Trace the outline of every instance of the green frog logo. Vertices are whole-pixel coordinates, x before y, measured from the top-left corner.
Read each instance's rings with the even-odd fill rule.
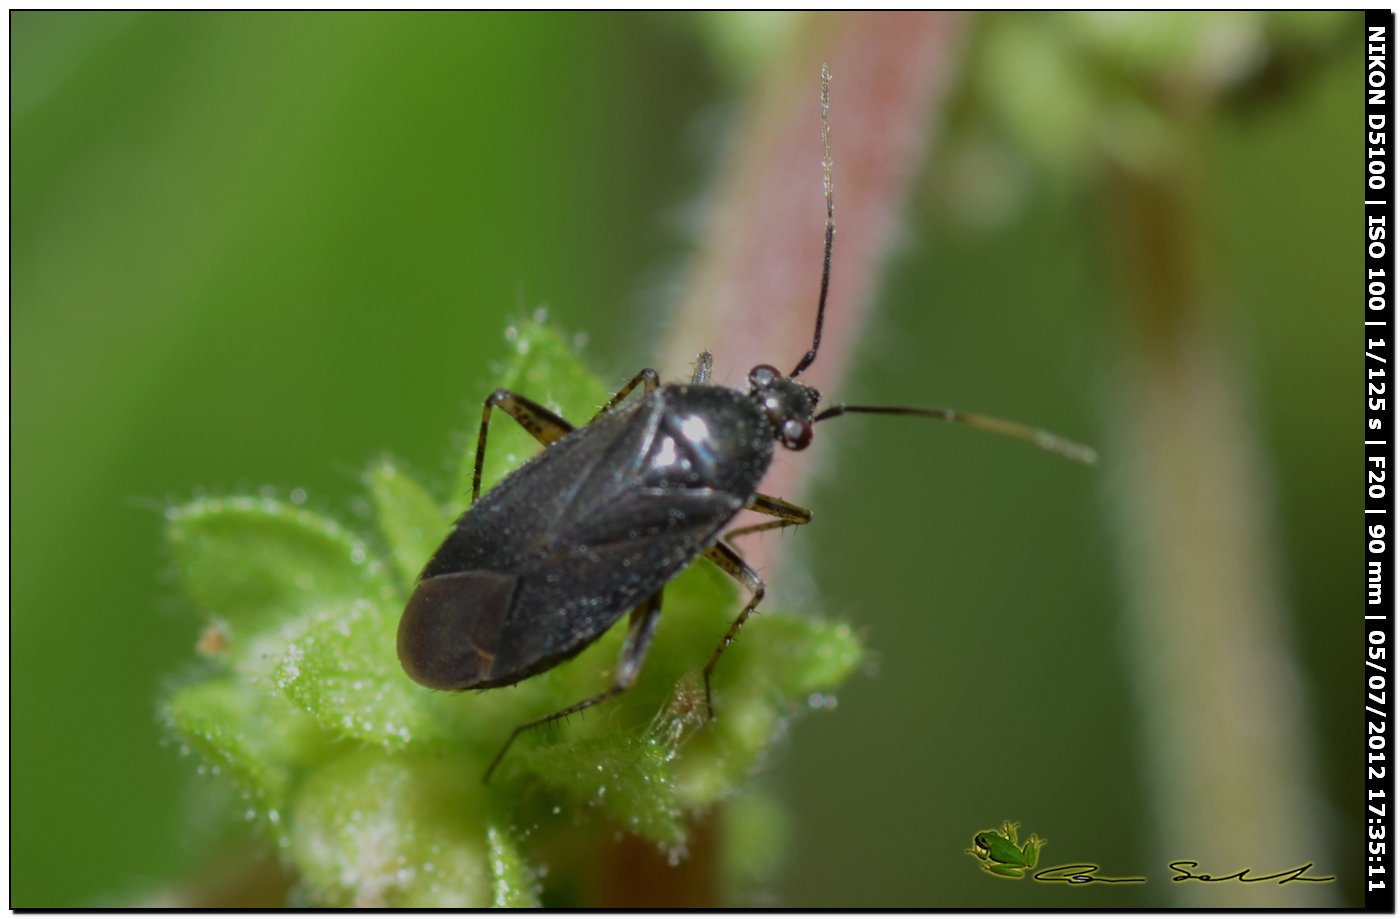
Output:
[[[999,830],[985,830],[975,834],[972,847],[965,851],[979,860],[984,871],[997,876],[1007,878],[1022,878],[1027,871],[1036,867],[1040,850],[1048,843],[1033,834],[1027,842],[1019,844],[1017,837],[1018,823],[1004,821]]]

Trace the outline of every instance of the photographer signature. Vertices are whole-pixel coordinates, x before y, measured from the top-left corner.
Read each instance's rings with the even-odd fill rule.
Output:
[[[1314,867],[1314,863],[1310,862],[1269,875],[1251,876],[1252,868],[1244,868],[1230,875],[1216,876],[1207,873],[1197,874],[1188,869],[1199,867],[1199,862],[1191,860],[1180,860],[1169,863],[1168,867],[1177,873],[1170,879],[1174,882],[1195,881],[1210,883],[1226,881],[1238,881],[1244,883],[1256,883],[1276,880],[1279,885],[1295,881],[1318,883],[1334,882],[1336,876],[1316,877],[1306,876],[1306,872]]]
[[[1324,883],[1335,881],[1335,876],[1315,877],[1307,874],[1315,865],[1311,862],[1268,875],[1255,875],[1252,868],[1245,868],[1228,875],[1214,875],[1207,873],[1197,873],[1190,869],[1198,869],[1201,863],[1191,860],[1178,860],[1167,864],[1174,873],[1170,880],[1174,882],[1193,881],[1207,883],[1234,881],[1245,883],[1275,882],[1279,885],[1295,882]],[[1034,880],[1044,883],[1056,882],[1077,885],[1097,883],[1145,883],[1147,879],[1143,877],[1105,877],[1095,873],[1101,870],[1100,866],[1090,863],[1083,863],[1046,868],[1032,874]]]
[[[974,835],[972,847],[964,851],[978,860],[982,869],[992,875],[1008,879],[1019,879],[1029,874],[1036,881],[1042,883],[1063,883],[1073,885],[1146,883],[1147,877],[1111,877],[1099,875],[1100,866],[1093,863],[1066,864],[1037,870],[1040,853],[1047,842],[1034,834],[1024,844],[1018,839],[1016,823],[1005,821],[999,829],[982,831]],[[1174,883],[1184,882],[1215,883],[1233,881],[1246,884],[1274,882],[1280,886],[1291,882],[1328,883],[1336,880],[1335,876],[1314,877],[1307,874],[1315,865],[1310,862],[1270,874],[1256,875],[1253,868],[1244,868],[1230,874],[1218,875],[1198,871],[1201,862],[1187,858],[1169,862],[1168,866],[1174,873],[1170,879]]]

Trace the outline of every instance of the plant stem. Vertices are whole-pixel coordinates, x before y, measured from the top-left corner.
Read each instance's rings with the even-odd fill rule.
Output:
[[[833,252],[831,286],[820,358],[802,380],[824,391],[840,380],[864,319],[874,304],[882,264],[897,235],[899,212],[923,155],[950,79],[964,19],[956,14],[850,14],[807,16],[784,50],[774,55],[739,122],[712,194],[706,223],[663,354],[663,377],[683,378],[699,350],[713,351],[715,383],[741,387],[751,366],[771,362],[787,373],[811,344],[821,272],[824,212],[818,101],[820,65],[832,68],[831,117],[837,236]],[[694,906],[721,902],[711,885],[718,882],[712,853],[694,852],[688,862],[670,868],[669,893],[649,889],[644,899],[648,905]],[[790,458],[781,449],[763,485],[766,491],[794,500],[813,464],[810,457]],[[758,538],[745,543],[744,556],[760,572],[771,570],[779,540]],[[695,843],[702,851],[713,847],[713,822],[723,815],[708,815],[693,826]],[[613,868],[635,870],[637,852],[628,852]],[[614,902],[641,902],[614,887]]]
[[[1224,875],[1250,866],[1260,876],[1318,859],[1328,849],[1316,815],[1299,672],[1289,648],[1284,604],[1277,588],[1263,458],[1222,331],[1223,294],[1214,283],[1201,208],[1202,184],[1189,150],[1200,149],[1199,118],[1178,121],[1175,142],[1150,166],[1110,166],[1106,193],[1121,275],[1121,355],[1117,434],[1120,468],[1113,494],[1127,567],[1129,645],[1144,715],[1148,772],[1163,859],[1199,859],[1199,871]],[[1173,894],[1184,906],[1335,906],[1333,885],[1234,884],[1174,885]]]
[[[821,354],[802,380],[826,393],[840,381],[864,320],[874,304],[882,265],[898,235],[898,219],[910,182],[920,168],[954,70],[966,18],[956,14],[843,14],[810,15],[772,60],[741,119],[711,200],[706,226],[664,353],[663,376],[680,379],[701,348],[715,353],[715,383],[741,387],[751,366],[769,362],[788,372],[811,344],[821,269],[824,214],[818,103],[820,65],[826,61],[833,72],[830,109],[836,225],[830,294]],[[765,491],[792,500],[799,498],[803,480],[818,463],[780,451],[764,484]],[[779,540],[758,538],[746,543],[745,556],[762,573],[772,564]],[[807,453],[820,453],[820,437]]]

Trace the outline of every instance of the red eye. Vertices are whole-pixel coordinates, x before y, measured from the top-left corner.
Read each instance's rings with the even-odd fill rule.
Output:
[[[800,419],[792,418],[785,421],[781,429],[781,439],[785,447],[795,450],[803,450],[810,442],[812,433],[810,424]]]
[[[762,364],[754,367],[750,372],[748,378],[750,385],[757,389],[767,388],[779,380],[783,376],[776,368],[770,365]]]

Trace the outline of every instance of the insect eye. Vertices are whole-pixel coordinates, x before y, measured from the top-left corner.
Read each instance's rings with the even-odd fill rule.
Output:
[[[781,430],[781,439],[785,447],[795,450],[802,450],[809,445],[812,433],[810,424],[803,420],[795,418],[790,418],[783,423]]]
[[[750,385],[757,390],[772,386],[783,375],[772,365],[761,364],[754,367],[750,372],[748,378]]]

